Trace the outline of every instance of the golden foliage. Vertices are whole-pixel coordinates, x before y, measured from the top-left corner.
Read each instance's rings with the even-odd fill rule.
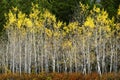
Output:
[[[38,9],[38,4],[33,4],[32,2],[32,10],[30,14],[29,15],[30,18],[33,19],[38,19],[38,17],[40,13],[40,11]]]
[[[32,27],[32,22],[29,18],[25,18],[24,23],[25,21],[25,26],[30,27]]]
[[[20,30],[21,34],[25,34],[30,31],[31,32],[38,32],[45,33],[47,38],[56,37],[54,38],[59,39],[61,35],[63,39],[64,38],[68,40],[66,41],[63,40],[63,46],[66,47],[72,47],[72,40],[71,40],[67,38],[73,37],[75,35],[80,38],[83,36],[88,38],[92,38],[90,37],[94,36],[94,33],[96,30],[99,36],[101,33],[105,33],[101,35],[107,38],[108,34],[110,38],[111,34],[113,34],[112,30],[117,31],[115,30],[119,31],[120,29],[120,27],[118,23],[114,23],[114,19],[113,18],[111,19],[108,18],[108,14],[103,8],[102,10],[95,5],[93,8],[93,10],[91,10],[89,15],[86,18],[84,22],[80,22],[83,24],[80,26],[79,27],[79,22],[70,22],[67,26],[66,23],[60,22],[62,21],[57,21],[55,15],[51,14],[48,10],[46,10],[43,12],[42,12],[38,9],[38,5],[36,4],[32,4],[32,10],[30,14],[28,15],[25,14],[18,10],[16,7],[9,11],[8,15],[6,15],[6,16],[8,20],[5,26],[5,28],[16,27]],[[81,2],[80,5],[82,9],[82,11],[86,11],[89,7],[88,5],[83,5]],[[120,15],[120,6],[118,10],[118,15]]]
[[[49,29],[45,28],[45,33],[46,33],[48,37],[52,37],[52,31]]]
[[[96,7],[96,5],[94,5],[93,10],[94,11],[98,13],[100,12],[100,8]]]
[[[56,22],[56,18],[55,15],[53,15],[47,10],[46,9],[43,15],[44,19],[46,20],[47,19],[48,20],[48,24],[50,24],[52,22]]]
[[[64,23],[60,21],[59,20],[55,26],[54,24],[54,28],[57,29],[61,28],[61,27],[63,24]]]
[[[25,14],[20,11],[19,11],[18,15],[17,22],[16,24],[18,28],[22,28],[21,27],[24,22],[25,16]]]
[[[9,24],[11,24],[16,21],[16,15],[12,13],[11,9],[8,14],[9,22],[8,20]]]
[[[94,19],[90,18],[92,17],[87,17],[86,21],[85,21],[84,25],[90,27],[90,28],[94,28],[95,27],[94,23]]]
[[[82,11],[86,11],[89,7],[88,5],[85,5],[80,2],[80,6],[82,9]]]
[[[118,13],[116,14],[120,15],[120,7],[119,5]]]

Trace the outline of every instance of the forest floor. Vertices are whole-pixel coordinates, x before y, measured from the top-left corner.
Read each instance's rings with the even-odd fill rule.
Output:
[[[115,74],[117,73],[105,73],[100,76],[98,73],[93,72],[93,73],[88,74],[84,75],[81,73],[42,73],[36,74],[32,73],[30,74],[22,73],[21,75],[17,73],[12,74],[14,73],[8,73],[0,74],[0,80],[120,80],[120,73]]]

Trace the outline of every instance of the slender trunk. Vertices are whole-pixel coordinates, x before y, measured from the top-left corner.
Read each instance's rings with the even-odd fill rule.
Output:
[[[110,62],[110,72],[112,72],[113,68],[113,52],[114,44],[113,46],[112,42],[110,38],[111,51]]]
[[[64,71],[66,74],[67,70],[67,64],[65,59],[64,61]]]
[[[72,53],[74,56],[73,55],[74,58],[75,68],[75,72],[78,72],[78,66],[77,62],[78,64],[77,59],[77,48],[76,50],[77,46],[74,39],[73,40],[74,43],[73,44],[75,48],[76,49],[72,49],[74,50],[70,52],[74,52]],[[72,55],[71,56],[71,62],[72,60]]]
[[[31,73],[31,63],[32,57],[31,59],[32,54],[32,50],[33,46],[32,48],[33,41],[33,37],[31,33],[29,35],[29,44],[28,48],[29,52],[28,50],[29,54],[28,61],[28,73]]]
[[[36,42],[35,35],[36,34],[32,33],[33,37],[33,49],[34,59],[35,69],[35,73],[37,73],[37,55],[36,51],[37,47],[36,49]]]
[[[83,73],[86,74],[86,58],[85,45],[85,38],[83,36],[83,44],[82,42],[83,46],[82,45],[83,48]]]
[[[115,37],[115,71],[117,74],[118,70],[117,72],[118,68],[117,70],[118,66],[117,68],[118,63],[118,59],[117,48],[117,39]]]
[[[100,58],[98,51],[98,45],[97,40],[98,40],[97,36],[98,38],[97,34],[97,30],[96,28],[95,37],[95,45],[96,49],[95,49],[97,60],[97,66],[98,72],[101,76],[101,72],[100,63],[99,56]]]
[[[16,41],[15,42],[16,34],[15,32],[13,38],[12,44],[13,42],[13,46],[12,49],[13,47],[12,58],[12,71],[14,74],[15,70],[15,47],[16,49],[15,45]]]
[[[69,72],[72,73],[72,52],[71,54],[69,50],[68,52],[69,58],[69,70],[70,68]],[[76,53],[75,52],[75,54],[76,54]]]
[[[105,40],[103,43],[102,54],[103,52],[102,57],[102,73],[106,72],[105,71]]]
[[[87,57],[88,55],[87,59],[88,67],[87,65],[88,69],[88,73],[91,73],[91,69],[90,60],[90,52],[89,45],[89,41],[88,39],[88,43],[87,46],[88,44],[87,49]]]
[[[59,58],[57,54],[57,59],[56,64],[57,62],[56,66],[57,64],[57,71],[59,74],[60,70],[59,68],[60,68],[59,62]]]
[[[37,51],[36,49],[37,57],[37,72],[40,73],[40,65],[41,67],[40,58],[40,44],[41,46],[40,42],[40,38],[41,34],[40,37],[37,33],[36,37],[37,35],[37,41],[36,45]]]
[[[27,51],[28,45],[27,35],[28,36],[26,33],[25,42],[24,40],[25,44],[24,42],[25,46],[25,52],[24,56],[25,54],[24,61],[24,70],[26,74],[27,72],[27,57],[28,49]]]
[[[9,51],[9,42],[7,42],[6,49],[6,54],[5,52],[6,60],[6,70],[8,70],[8,63],[9,65],[8,58],[9,53],[8,55]],[[7,73],[7,71],[4,72]]]
[[[55,56],[53,54],[52,60],[52,64],[53,72],[55,72]]]
[[[19,50],[19,61],[20,59],[19,66],[19,72],[21,76],[21,70],[22,64],[21,66],[22,62],[22,55],[21,57],[22,52],[20,51],[22,51],[21,46],[22,48],[21,37],[19,37],[19,45],[18,45],[20,49]]]
[[[41,45],[41,50],[40,61],[41,67],[40,65],[41,69],[40,67],[42,73],[43,71],[43,45],[42,47]],[[43,44],[43,42],[41,40],[42,46]]]
[[[45,32],[44,37],[44,53],[43,51],[44,55],[45,67],[45,72],[49,72],[48,69],[49,71],[48,66],[48,55],[47,46],[47,42],[48,42],[46,38],[47,37]]]
[[[52,48],[53,52],[51,53],[53,53],[52,58],[52,64],[53,72],[55,72],[55,52],[56,54],[55,45],[56,41],[54,44],[54,39],[52,43]]]

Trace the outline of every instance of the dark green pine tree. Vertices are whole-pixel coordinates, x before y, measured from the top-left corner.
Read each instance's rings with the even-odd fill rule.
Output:
[[[63,21],[63,22],[67,22],[68,23],[70,19],[71,21],[72,15],[74,12],[75,7],[78,5],[80,0],[48,0],[48,4],[49,2],[50,8],[49,5],[47,9],[51,10],[49,11],[56,15],[57,19]]]
[[[100,4],[102,5],[102,9],[103,8],[109,13],[109,17],[112,18],[114,16],[116,16],[118,8],[120,4],[120,0],[101,0]]]

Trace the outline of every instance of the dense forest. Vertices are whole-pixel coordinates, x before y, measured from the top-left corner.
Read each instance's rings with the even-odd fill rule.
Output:
[[[38,76],[37,74],[45,73],[43,77],[47,74],[52,76],[53,75],[59,76],[68,75],[68,73],[74,77],[80,77],[85,76],[85,80],[87,78],[86,76],[90,74],[96,76],[99,80],[98,75],[102,76],[104,74],[108,73],[108,75],[112,75],[115,73],[119,74],[120,70],[120,5],[120,1],[118,0],[61,0],[6,0],[1,0],[0,3],[0,60],[0,70],[1,76],[6,76],[3,74],[9,74],[7,75],[14,74],[14,76],[19,74],[24,76],[28,74],[29,78],[33,73],[37,78]],[[45,80],[52,80],[51,76],[50,79]],[[103,79],[103,77],[100,78]]]

